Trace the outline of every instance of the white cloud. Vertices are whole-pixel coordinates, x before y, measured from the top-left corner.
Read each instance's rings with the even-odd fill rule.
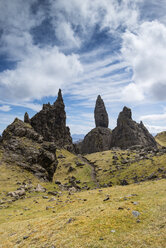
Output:
[[[164,114],[158,114],[144,115],[140,117],[141,120],[154,121],[161,121],[165,120],[166,122],[166,113],[162,113]]]
[[[166,68],[165,64],[166,58],[166,27],[162,24],[157,21],[151,22],[144,22],[134,33],[127,31],[123,36],[123,42],[122,53],[127,62],[132,66],[133,70],[133,79],[134,83],[132,83],[125,89],[127,97],[130,92],[135,92],[135,100],[143,100],[143,95],[145,99],[150,96],[154,100],[166,100]],[[129,88],[129,92],[127,91]]]
[[[32,28],[40,24],[45,17],[45,15],[42,11],[38,11],[35,16],[34,14],[33,16],[31,9],[32,5],[33,4],[37,2],[37,0],[30,0],[26,1],[18,0],[9,1],[11,0],[6,0],[4,1],[0,1],[0,8],[1,12],[0,17],[0,26],[2,31],[2,35],[0,43],[0,51],[1,53],[5,53],[9,56],[10,60],[16,60],[22,59],[23,56],[29,51],[29,47],[32,43],[32,38],[30,34],[29,33],[31,29]]]
[[[134,0],[136,1],[128,0],[123,0],[118,2],[117,0],[102,0],[104,1],[96,0],[91,1],[87,0],[72,0],[68,1],[64,0],[60,0],[54,1],[55,0],[50,0],[51,7],[50,8],[50,15],[52,19],[52,23],[54,27],[59,39],[64,42],[65,37],[66,39],[66,44],[67,44],[72,42],[77,48],[81,43],[85,41],[90,40],[97,25],[98,25],[100,29],[109,28],[110,32],[114,32],[118,27],[123,26],[127,27],[131,29],[137,25],[137,21],[139,17],[138,1],[139,3],[143,0]],[[70,48],[71,44],[69,44]]]
[[[4,105],[0,106],[0,111],[7,112],[8,112],[12,109],[11,108],[9,105]]]
[[[75,79],[80,72],[82,72],[82,67],[79,61],[79,57],[75,54],[69,55],[65,55],[58,51],[57,47],[41,49],[32,45],[30,54],[17,64],[17,68],[14,70],[7,70],[0,73],[0,89],[1,87],[0,96],[1,99],[13,101],[14,100],[27,101],[35,99],[40,99],[45,96],[56,96],[58,89],[65,86]]]
[[[158,126],[146,125],[146,126],[150,133],[155,134],[160,133],[158,132],[166,131],[166,126]]]
[[[67,50],[68,48],[69,50],[73,48],[74,47],[80,47],[81,42],[80,41],[79,37],[76,36],[69,22],[62,22],[58,24],[55,28],[56,36],[62,44],[62,45],[67,46]]]

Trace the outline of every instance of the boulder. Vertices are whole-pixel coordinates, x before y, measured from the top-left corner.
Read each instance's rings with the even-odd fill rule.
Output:
[[[31,119],[31,124],[35,131],[43,137],[45,141],[54,142],[58,147],[62,148],[62,147],[67,149],[71,151],[73,149],[72,140],[69,129],[66,125],[66,116],[65,107],[62,96],[61,91],[62,90],[59,90],[57,99],[52,106],[49,102],[48,104],[44,104],[42,110],[33,117]]]
[[[151,147],[156,147],[157,145],[155,140],[153,137],[146,128],[142,122],[138,123],[132,120],[132,116],[131,109],[124,107],[122,112],[119,114],[117,122],[117,126],[112,132],[111,147],[119,147],[123,149],[126,149],[134,146]]]
[[[85,136],[85,137],[81,145],[81,153],[92,153],[96,152],[105,151],[110,149],[111,140],[112,136],[112,133],[110,129],[108,128],[101,127],[97,127],[93,129]]]
[[[96,102],[94,113],[96,127],[103,127],[108,128],[109,121],[108,119],[108,115],[105,107],[104,102],[101,97],[102,96],[98,95]]]

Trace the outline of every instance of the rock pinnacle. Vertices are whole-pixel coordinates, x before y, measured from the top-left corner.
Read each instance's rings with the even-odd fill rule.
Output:
[[[102,96],[98,95],[96,102],[94,113],[96,127],[103,127],[108,128],[109,121],[108,119],[108,115],[105,107],[104,102],[101,97]]]

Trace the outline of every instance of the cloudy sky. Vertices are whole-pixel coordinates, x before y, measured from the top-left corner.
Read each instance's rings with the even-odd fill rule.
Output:
[[[101,95],[105,103],[109,116],[111,130],[115,127],[118,114],[125,105],[132,109],[134,120],[138,121],[142,120],[151,133],[156,133],[166,129],[166,4],[166,0],[58,0],[0,0],[0,132],[17,117],[22,119],[26,110],[31,117],[42,108],[42,103],[54,102],[57,96],[58,89],[62,88],[67,114],[67,121],[72,133],[85,134],[94,127],[94,120],[93,113],[97,94]]]

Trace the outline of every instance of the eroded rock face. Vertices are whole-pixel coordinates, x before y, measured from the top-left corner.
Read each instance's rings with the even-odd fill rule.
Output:
[[[45,141],[47,141],[54,142],[58,147],[62,147],[72,151],[73,148],[71,135],[70,137],[70,131],[68,127],[66,127],[66,116],[65,107],[62,96],[61,91],[60,89],[58,95],[57,99],[53,105],[49,104],[51,103],[45,104],[43,105],[43,109],[33,117],[31,119],[31,124],[35,131],[41,135],[42,135]]]
[[[103,151],[109,150],[110,148],[112,134],[110,129],[108,128],[101,127],[97,127],[93,129],[85,136],[85,137],[82,143],[81,148],[81,153],[91,153]]]
[[[26,170],[33,172],[36,176],[45,180],[51,181],[57,166],[56,151],[56,147],[54,143],[44,141],[42,136],[36,132],[31,126],[31,125],[24,122],[16,118],[14,122],[5,129],[2,135],[2,139],[1,144],[4,148],[4,160],[9,163],[14,163]]]
[[[107,112],[103,101],[100,95],[97,97],[96,104],[94,112],[95,121],[96,127],[103,127],[108,128],[109,121]]]
[[[142,122],[139,124],[132,120],[132,116],[131,109],[124,107],[122,112],[120,112],[117,122],[117,126],[112,132],[111,148],[112,147],[119,147],[123,149],[125,149],[129,148],[133,146],[154,147],[156,147],[156,141],[143,124]]]

